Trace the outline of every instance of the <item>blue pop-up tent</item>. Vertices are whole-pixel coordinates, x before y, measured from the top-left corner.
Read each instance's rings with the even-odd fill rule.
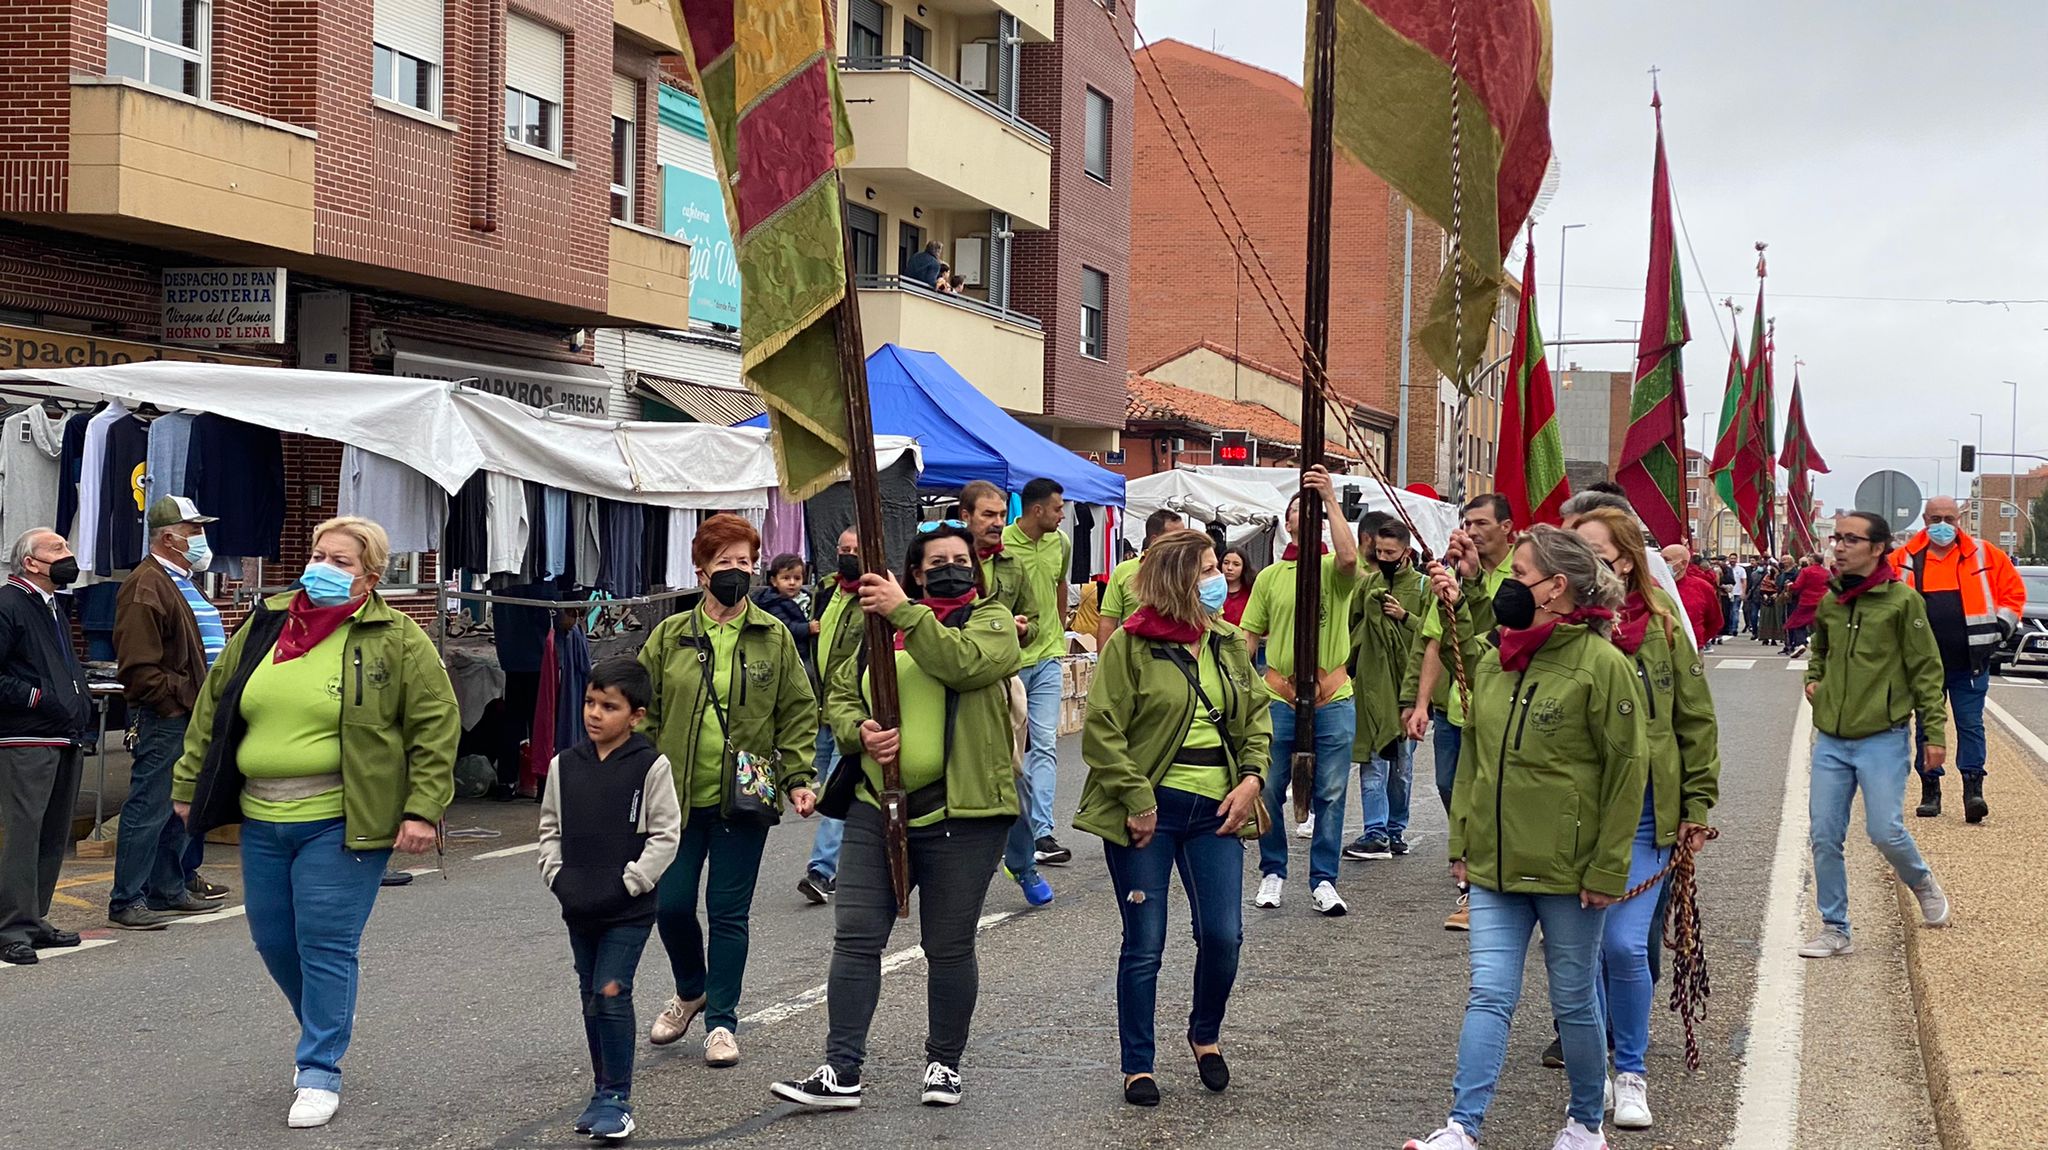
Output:
[[[974,480],[986,480],[1014,494],[1033,478],[1048,477],[1061,483],[1067,501],[1122,507],[1125,501],[1125,478],[1084,459],[1016,420],[971,384],[937,354],[885,344],[867,358],[872,423],[876,433],[913,437],[920,443],[923,467],[918,487],[954,490]],[[767,426],[765,414],[740,426]]]

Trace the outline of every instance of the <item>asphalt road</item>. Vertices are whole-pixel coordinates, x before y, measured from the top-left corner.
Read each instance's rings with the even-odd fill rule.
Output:
[[[1236,1079],[1226,1095],[1206,1095],[1175,1043],[1192,973],[1185,904],[1176,891],[1159,1004],[1163,1106],[1145,1113],[1120,1102],[1113,979],[1120,930],[1099,843],[1069,829],[1075,864],[1049,870],[1059,901],[1031,911],[1012,884],[996,880],[981,948],[982,994],[965,1065],[966,1104],[944,1112],[917,1105],[924,1019],[921,963],[909,959],[888,975],[871,1044],[868,1103],[854,1114],[798,1114],[766,1093],[769,1081],[809,1071],[822,1057],[831,917],[793,892],[812,835],[799,823],[773,833],[755,905],[739,1068],[709,1070],[696,1054],[698,1034],[662,1051],[642,1045],[635,1096],[640,1145],[841,1146],[1295,1146],[1324,1143],[1392,1147],[1439,1124],[1446,1108],[1466,983],[1465,936],[1441,929],[1452,895],[1443,866],[1444,824],[1425,750],[1418,760],[1413,856],[1344,866],[1345,919],[1315,916],[1298,881],[1280,911],[1248,910],[1242,968],[1223,1039]],[[358,1021],[340,1116],[324,1131],[285,1131],[295,1025],[235,918],[135,936],[0,975],[0,1125],[41,1150],[94,1147],[532,1147],[586,1145],[568,1129],[589,1088],[567,941],[529,853],[479,860],[476,853],[530,842],[531,829],[465,849],[447,870],[383,895],[366,934]],[[1649,1062],[1656,1130],[1610,1133],[1614,1147],[1723,1146],[1731,1129],[1798,684],[1781,661],[1710,673],[1722,720],[1722,838],[1702,861],[1701,892],[1714,986],[1701,1073],[1686,1075],[1676,1016],[1658,1012]],[[1534,960],[1505,1075],[1487,1129],[1489,1147],[1547,1147],[1561,1121],[1566,1080],[1537,1062],[1550,1030],[1539,961]],[[666,958],[650,943],[636,991],[643,1026],[666,996]],[[1062,747],[1060,808],[1068,818],[1084,772],[1074,738]],[[521,808],[464,807],[454,815],[521,827]],[[892,950],[915,946],[914,922],[899,929]],[[1257,879],[1254,852],[1247,855],[1247,895]]]

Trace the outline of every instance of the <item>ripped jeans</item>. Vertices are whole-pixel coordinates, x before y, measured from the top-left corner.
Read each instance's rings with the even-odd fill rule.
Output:
[[[632,996],[633,979],[653,924],[583,926],[571,923],[569,927],[569,939],[582,1002],[584,1027],[594,1074],[594,1094],[614,1093],[629,1097],[638,1027]]]

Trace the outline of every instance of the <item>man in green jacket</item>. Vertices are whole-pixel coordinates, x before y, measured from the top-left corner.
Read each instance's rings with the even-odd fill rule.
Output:
[[[1391,516],[1374,511],[1361,519],[1361,541],[1371,541],[1373,562],[1352,611],[1355,629],[1353,657],[1358,723],[1352,756],[1358,767],[1364,829],[1359,838],[1344,849],[1343,856],[1350,859],[1386,859],[1409,853],[1404,834],[1409,821],[1414,742],[1407,737],[1400,720],[1400,697],[1406,663],[1421,621],[1427,585],[1412,563],[1412,537],[1406,526]]]
[[[1945,926],[1950,918],[1949,902],[1904,823],[1903,808],[1906,778],[1913,765],[1913,738],[1907,722],[1916,715],[1926,739],[1926,764],[1939,769],[1946,757],[1943,663],[1920,595],[1899,580],[1885,557],[1893,539],[1887,521],[1875,515],[1856,511],[1840,517],[1832,542],[1838,576],[1831,594],[1822,599],[1815,618],[1805,689],[1814,720],[1810,812],[1816,895],[1823,931],[1799,950],[1803,957],[1822,958],[1852,954],[1843,848],[1854,796],[1862,789],[1869,838],[1914,893],[1927,927]]]

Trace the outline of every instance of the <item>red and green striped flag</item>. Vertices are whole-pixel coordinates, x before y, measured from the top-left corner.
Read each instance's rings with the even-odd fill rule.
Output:
[[[1731,334],[1731,355],[1722,399],[1715,448],[1707,466],[1722,505],[1731,509],[1736,508],[1732,464],[1740,445],[1740,439],[1747,426],[1747,421],[1736,417],[1747,410],[1745,399],[1746,391],[1745,364],[1738,326]]]
[[[1424,350],[1443,372],[1464,387],[1484,357],[1487,331],[1505,281],[1505,255],[1538,197],[1550,160],[1551,21],[1549,0],[1490,0],[1463,4],[1454,38],[1450,7],[1438,0],[1330,0],[1337,4],[1334,137],[1336,144],[1380,176],[1440,226],[1459,231],[1461,275],[1443,274],[1421,334]],[[1453,225],[1453,58],[1456,62],[1460,219]],[[1307,74],[1310,91],[1319,81],[1314,54],[1315,2],[1310,2]],[[1462,296],[1462,326],[1455,323],[1455,296]]]
[[[1817,551],[1817,541],[1814,535],[1810,474],[1814,472],[1826,474],[1830,469],[1813,445],[1803,411],[1803,402],[1798,371],[1796,366],[1786,424],[1786,442],[1780,463],[1787,471],[1788,532],[1792,544],[1804,555]]]
[[[1764,314],[1761,258],[1759,262],[1760,281],[1756,310],[1753,319],[1750,359],[1746,366],[1734,416],[1737,426],[1734,452],[1727,462],[1733,491],[1733,506],[1745,533],[1760,553],[1773,553],[1770,528],[1771,502],[1765,495],[1770,466],[1766,436],[1769,419],[1767,407],[1759,420],[1759,401],[1767,386],[1769,340]]]
[[[1687,413],[1682,368],[1682,349],[1689,339],[1680,262],[1676,253],[1661,115],[1661,98],[1652,91],[1657,127],[1653,175],[1650,259],[1631,405],[1631,416],[1616,478],[1651,534],[1661,544],[1680,542],[1688,537],[1684,483],[1684,424]]]
[[[1779,541],[1776,526],[1776,466],[1777,452],[1774,411],[1775,320],[1767,323],[1760,366],[1752,364],[1751,403],[1751,442],[1736,470],[1739,483],[1746,467],[1753,478],[1758,516],[1765,533],[1765,547],[1774,549]],[[1762,259],[1760,254],[1759,267],[1761,275]],[[1761,284],[1759,306],[1761,310]]]
[[[1522,282],[1523,287],[1509,367],[1508,385],[1502,403],[1495,489],[1509,501],[1516,528],[1525,528],[1536,523],[1561,524],[1561,507],[1568,494],[1561,434],[1555,411],[1555,396],[1536,315],[1533,240],[1528,245]]]
[[[766,405],[784,491],[800,500],[830,485],[846,463],[848,418],[831,313],[847,293],[838,166],[852,155],[851,138],[822,0],[669,0],[696,92],[701,100],[734,234],[741,283],[742,369],[747,382]]]

